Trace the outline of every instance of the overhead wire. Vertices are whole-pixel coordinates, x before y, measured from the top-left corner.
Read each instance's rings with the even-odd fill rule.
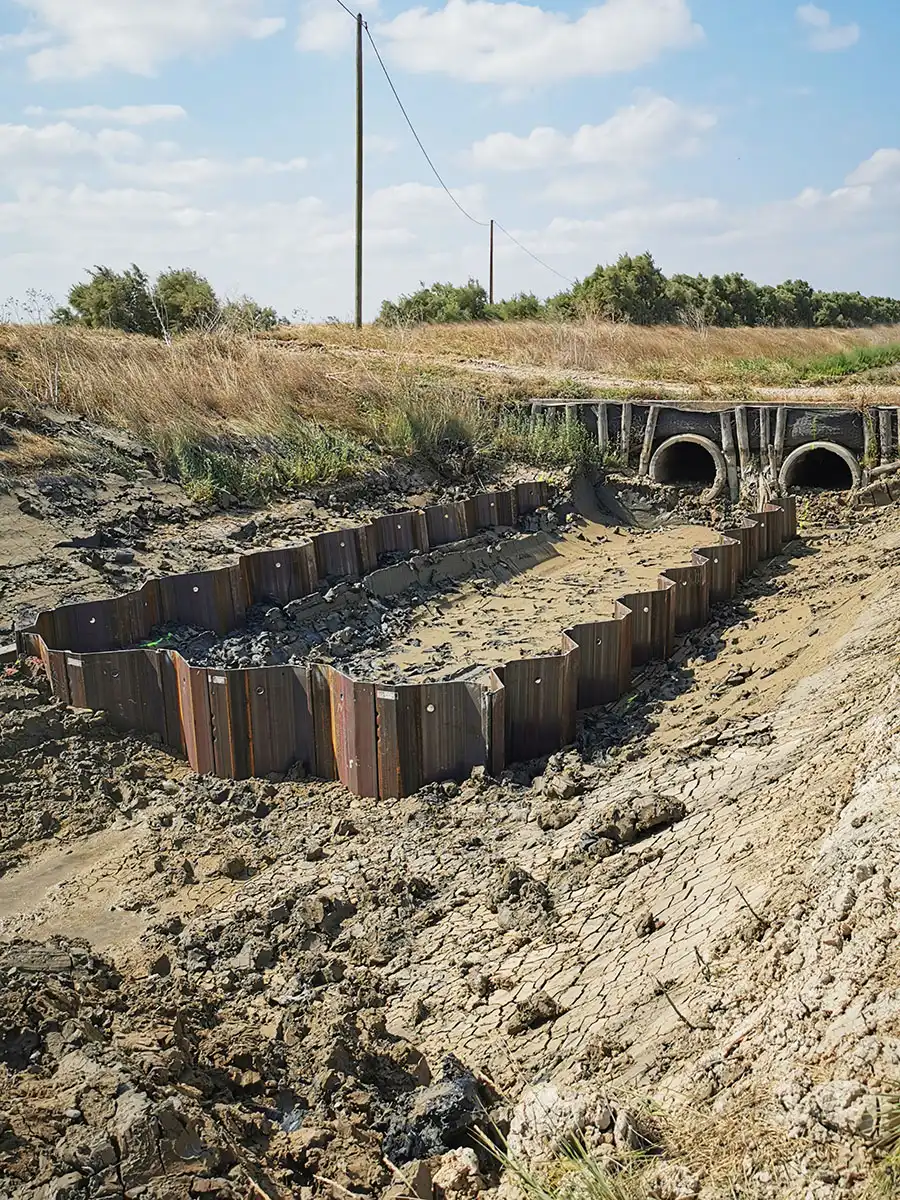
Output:
[[[383,73],[396,102],[419,148],[434,176],[451,201],[467,220],[480,228],[489,228],[491,222],[479,220],[466,210],[445,182],[426,149],[401,99],[366,21],[363,20],[362,24]],[[548,264],[504,228],[498,220],[492,222],[510,241],[542,267],[571,285],[574,281]],[[356,22],[358,18],[342,0],[335,0]]]
[[[488,228],[490,223],[478,220],[465,209],[444,181],[429,155],[402,102],[367,24],[364,22],[366,33],[390,88],[399,107],[414,137],[432,172],[440,185],[457,208],[471,223],[483,228]]]
[[[548,264],[519,241],[502,226],[499,221],[494,220],[494,224],[504,235],[520,249],[540,265],[569,284],[574,286],[574,281]]]

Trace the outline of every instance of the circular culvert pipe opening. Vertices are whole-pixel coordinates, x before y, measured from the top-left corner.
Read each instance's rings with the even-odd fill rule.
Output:
[[[849,450],[835,443],[823,442],[811,442],[792,451],[785,460],[780,473],[780,482],[783,490],[798,489],[845,491],[860,488],[862,481],[862,473],[858,460]]]
[[[649,469],[651,478],[658,483],[674,486],[704,487],[703,500],[712,500],[721,493],[725,485],[727,470],[725,459],[719,447],[709,439],[700,435],[685,434],[669,438],[658,447],[651,459]]]

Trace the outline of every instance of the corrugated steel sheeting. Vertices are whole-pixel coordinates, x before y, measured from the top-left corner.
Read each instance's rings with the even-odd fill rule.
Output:
[[[113,727],[155,733],[186,756],[194,770],[230,778],[283,773],[298,763],[320,778],[338,779],[354,794],[395,799],[431,782],[463,778],[480,764],[496,775],[508,763],[551,753],[573,742],[577,710],[615,701],[630,685],[633,667],[671,654],[674,635],[705,623],[709,604],[727,600],[761,557],[770,557],[796,535],[796,503],[790,498],[723,532],[719,543],[692,551],[692,564],[662,570],[657,588],[618,598],[611,616],[563,631],[560,654],[513,660],[472,682],[453,681],[392,687],[353,678],[328,665],[221,670],[191,666],[177,652],[146,648],[116,649],[142,639],[162,620],[228,631],[241,623],[247,606],[265,600],[284,602],[313,592],[328,578],[358,578],[376,568],[378,554],[412,553],[467,537],[480,528],[510,524],[548,499],[547,485],[529,483],[452,504],[379,518],[370,525],[324,533],[303,545],[243,555],[236,566],[153,581],[126,597],[63,607],[40,615],[34,629],[18,635],[20,653],[39,653],[56,695],[66,703],[106,711]]]

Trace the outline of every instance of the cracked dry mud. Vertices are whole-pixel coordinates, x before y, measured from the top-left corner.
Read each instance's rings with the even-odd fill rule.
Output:
[[[618,705],[582,716],[577,747],[542,761],[380,805],[325,782],[198,779],[159,746],[110,732],[99,716],[60,710],[19,675],[3,681],[0,856],[0,1195],[35,1200],[127,1197],[421,1195],[471,1196],[498,1184],[473,1132],[484,1106],[521,1154],[538,1156],[575,1129],[602,1155],[641,1145],[644,1131],[662,1146],[647,1185],[653,1197],[824,1198],[863,1195],[895,1107],[887,1098],[899,1075],[900,655],[900,517],[890,509],[858,522],[815,529],[747,582],[704,628],[681,640],[669,664],[652,664]]]

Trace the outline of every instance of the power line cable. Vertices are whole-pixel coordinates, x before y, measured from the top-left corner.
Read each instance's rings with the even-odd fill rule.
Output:
[[[499,222],[495,220],[495,226],[512,242],[520,249],[540,265],[569,284],[574,286],[574,281],[557,270],[540,258],[520,242],[503,227]]]
[[[363,27],[391,91],[412,134],[429,167],[443,190],[463,216],[478,227],[485,228],[490,227],[490,221],[481,221],[471,215],[459,201],[445,182],[427,151],[400,97],[367,23],[363,20]],[[575,282],[548,264],[524,245],[495,220],[494,224],[510,241],[542,267],[571,285]],[[358,18],[342,0],[336,0],[342,9],[356,22]]]
[[[471,215],[456,198],[441,176],[424,146],[401,100],[372,35],[366,23],[366,33],[394,97],[418,145],[435,177],[443,189],[460,212],[472,223],[483,228],[489,228],[489,222],[480,221]]]

